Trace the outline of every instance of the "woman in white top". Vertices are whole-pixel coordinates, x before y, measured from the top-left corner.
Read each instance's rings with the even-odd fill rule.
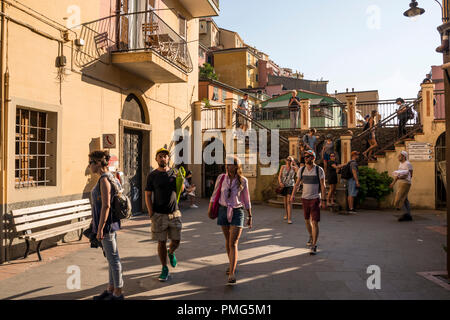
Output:
[[[292,224],[291,216],[292,210],[292,203],[290,199],[291,194],[295,183],[295,177],[298,170],[298,167],[297,167],[293,157],[290,156],[286,158],[286,165],[281,166],[280,171],[278,177],[278,182],[281,189],[282,187],[281,195],[284,199],[284,203],[285,213],[284,220],[288,219],[288,224]]]

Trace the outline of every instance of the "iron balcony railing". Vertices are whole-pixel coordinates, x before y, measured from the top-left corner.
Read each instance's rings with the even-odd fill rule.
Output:
[[[170,63],[176,66],[186,73],[192,72],[193,66],[186,40],[176,32],[153,11],[142,11],[133,13],[119,14],[107,17],[83,24],[80,37],[85,41],[85,45],[76,54],[76,61],[79,66],[85,66],[95,61],[100,60],[106,54],[116,52],[143,51],[153,51]]]

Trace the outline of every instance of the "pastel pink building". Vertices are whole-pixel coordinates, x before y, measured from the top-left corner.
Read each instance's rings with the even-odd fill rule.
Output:
[[[434,99],[435,105],[435,119],[445,119],[445,106],[444,83],[444,78],[443,71],[441,66],[432,66],[431,75],[431,79],[435,86],[435,101]]]

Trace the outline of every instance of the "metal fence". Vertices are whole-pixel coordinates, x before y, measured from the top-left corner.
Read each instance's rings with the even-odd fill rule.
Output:
[[[345,105],[337,104],[333,105],[310,105],[310,126],[316,128],[343,128],[346,124],[344,109]],[[283,129],[290,129],[290,123],[291,115],[289,107],[278,107],[276,108],[272,108],[256,109],[252,111],[252,118],[257,121],[259,121],[268,127],[274,129],[274,128]],[[296,129],[300,129],[301,125],[300,122],[302,118],[301,110],[299,110],[297,114],[297,125]]]
[[[225,107],[206,107],[201,110],[201,124],[202,130],[213,129],[225,129],[226,125],[225,118]]]
[[[370,115],[373,110],[377,111],[379,115],[378,121],[382,121],[390,117],[392,119],[382,126],[391,127],[398,126],[399,122],[398,117],[392,117],[393,114],[399,109],[399,105],[393,100],[379,100],[377,101],[369,101],[357,102],[356,106],[358,110],[360,110],[363,117],[366,115]],[[411,126],[419,123],[419,118],[417,112],[418,108],[415,107],[412,109],[414,113],[414,119],[408,120],[407,125]],[[407,98],[409,99],[404,99],[407,105],[417,103],[416,99],[412,98]]]
[[[192,72],[193,67],[186,40],[176,32],[155,13],[152,11],[144,11],[140,12],[114,15],[83,24],[80,37],[85,40],[85,44],[82,49],[78,50],[76,54],[76,61],[79,66],[83,66],[99,59],[102,55],[112,52],[145,51],[153,51],[169,62],[177,66],[187,73]]]

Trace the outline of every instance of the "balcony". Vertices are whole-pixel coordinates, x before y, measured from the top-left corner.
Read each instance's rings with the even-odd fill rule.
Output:
[[[194,18],[207,17],[214,16],[218,16],[220,11],[219,8],[219,0],[178,0],[184,7],[192,16]]]
[[[80,37],[85,40],[85,47],[77,53],[76,60],[78,65],[91,64],[94,60],[107,61],[122,69],[155,83],[183,83],[188,81],[188,73],[192,72],[193,67],[186,40],[184,39],[169,26],[156,14],[152,10],[127,14],[116,15],[94,21],[83,25]],[[105,59],[105,56],[110,56],[110,59]]]

